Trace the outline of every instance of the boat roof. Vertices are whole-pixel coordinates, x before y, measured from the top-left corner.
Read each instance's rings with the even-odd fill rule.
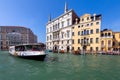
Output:
[[[24,44],[14,45],[15,46],[21,46],[32,45],[45,45],[42,43],[32,43],[28,44]]]

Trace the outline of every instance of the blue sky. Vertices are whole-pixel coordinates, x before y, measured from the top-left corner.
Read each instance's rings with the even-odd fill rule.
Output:
[[[86,13],[94,14],[94,13],[98,14],[102,14],[102,29],[106,28],[111,29],[114,31],[120,31],[120,0],[0,0],[0,26],[24,26],[30,28],[38,37],[38,41],[41,42],[45,42],[46,34],[46,22],[47,24],[49,14],[51,14],[52,19],[60,15],[64,12],[64,5],[66,1],[68,4],[68,8],[70,9],[74,9],[78,16],[80,16]]]

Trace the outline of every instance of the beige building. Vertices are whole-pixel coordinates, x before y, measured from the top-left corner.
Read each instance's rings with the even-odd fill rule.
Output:
[[[101,49],[101,42],[100,40],[101,36],[100,38],[101,24],[101,15],[95,15],[97,14],[92,15],[88,14],[84,14],[84,15],[77,19],[76,20],[76,24],[72,26],[72,44],[73,42],[72,47],[72,49],[75,51],[80,50],[91,51],[93,52],[94,50],[94,52],[102,50]]]
[[[108,30],[106,29],[102,31],[101,32],[101,51],[106,52],[104,53],[108,52],[119,51],[120,53],[120,32],[113,32],[112,30]]]

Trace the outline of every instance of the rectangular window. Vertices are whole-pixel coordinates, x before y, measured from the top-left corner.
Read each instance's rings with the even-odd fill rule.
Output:
[[[62,24],[62,29],[64,26],[64,21],[60,24]]]
[[[93,38],[90,38],[90,43],[93,43]]]
[[[84,21],[84,19],[81,20]]]
[[[81,35],[83,35],[85,33],[82,31]]]
[[[69,44],[69,40],[67,40],[67,44]]]
[[[80,31],[79,30],[78,35],[80,35]]]
[[[93,26],[93,23],[91,23],[91,26]]]
[[[70,36],[70,31],[67,31],[67,38],[71,37]]]
[[[81,39],[81,43],[84,43],[84,41],[85,40]]]
[[[87,17],[87,20],[89,20],[89,17]]]
[[[99,29],[96,29],[96,33],[99,33]]]
[[[0,41],[1,39],[1,33],[0,35]]]
[[[93,34],[93,30],[90,30],[90,33]]]
[[[67,22],[67,26],[71,25],[70,24],[70,19],[68,19]]]
[[[90,51],[93,51],[93,47],[90,47]]]
[[[72,50],[74,50],[74,47],[72,47]]]
[[[98,49],[100,48],[96,47],[96,51],[100,50]]]
[[[78,39],[78,45],[80,43],[80,39]]]
[[[63,40],[62,43],[63,44],[64,44]]]
[[[74,44],[74,40],[72,40],[72,44]]]
[[[99,38],[96,38],[96,43],[99,43]]]
[[[96,22],[96,25],[99,25],[99,22]]]
[[[87,35],[89,35],[89,30],[87,30]]]
[[[64,38],[64,33],[62,31],[62,38]]]
[[[72,32],[72,36],[74,36],[74,32]]]

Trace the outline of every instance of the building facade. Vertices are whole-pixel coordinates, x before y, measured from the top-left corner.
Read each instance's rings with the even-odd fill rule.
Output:
[[[65,10],[63,14],[56,18],[52,20],[51,19],[50,17],[49,20],[46,26],[46,48],[50,50],[55,50],[55,51],[59,50],[63,50],[69,52],[71,50],[72,46],[72,37],[71,30],[72,32],[71,24],[72,26],[75,22],[75,19],[78,17],[74,11],[73,10],[69,10],[67,9],[67,5],[65,5]]]
[[[112,30],[108,30],[106,29],[102,31],[101,32],[101,51],[102,51],[106,53],[106,52],[119,51],[120,53],[120,32],[113,32]]]
[[[17,26],[0,26],[0,50],[7,50],[10,45],[27,44],[30,43],[37,43],[37,36],[28,28]]]
[[[72,46],[72,50],[76,51],[78,50],[93,51],[91,52],[95,51],[93,52],[100,51],[101,49],[101,43],[100,39],[101,23],[101,15],[95,15],[97,14],[92,15],[88,14],[84,14],[84,15],[77,19],[76,20],[76,24],[72,26],[72,44],[73,42]]]

